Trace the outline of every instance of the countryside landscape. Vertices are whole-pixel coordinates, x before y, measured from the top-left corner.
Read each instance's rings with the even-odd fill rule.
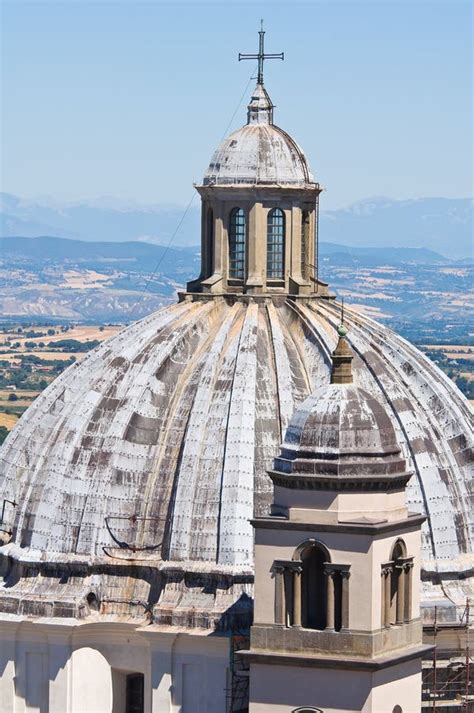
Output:
[[[196,208],[184,215],[181,208],[141,208],[119,205],[109,200],[88,205],[54,206],[25,201],[5,193],[1,197],[0,282],[0,441],[4,440],[24,411],[55,377],[125,325],[175,301],[186,282],[200,273],[200,248],[196,245],[200,219]],[[474,353],[471,324],[474,301],[472,286],[474,263],[469,254],[472,201],[424,199],[408,201],[370,199],[345,209],[321,213],[318,277],[330,285],[331,293],[346,300],[346,304],[389,326],[422,349],[457,385],[468,398],[474,401]],[[41,230],[55,231],[59,234],[40,235]]]

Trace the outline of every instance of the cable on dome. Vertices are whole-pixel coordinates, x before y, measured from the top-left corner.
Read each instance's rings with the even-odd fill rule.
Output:
[[[131,312],[133,313],[144,298],[150,284],[157,272],[172,244],[194,201],[196,194],[194,190],[192,196],[185,209],[179,221],[167,244],[154,269],[146,281],[143,291],[132,308]],[[257,65],[255,65],[254,70],[251,74],[243,92],[234,111],[230,120],[227,125],[222,137],[221,141],[224,139],[237,113],[248,90],[250,83],[255,79],[254,74]]]
[[[255,80],[254,73],[253,71],[250,77],[243,92],[232,116],[222,136],[221,141],[226,137],[229,129],[241,105],[243,100],[247,93],[249,87],[252,81]],[[257,68],[256,64],[254,70]]]

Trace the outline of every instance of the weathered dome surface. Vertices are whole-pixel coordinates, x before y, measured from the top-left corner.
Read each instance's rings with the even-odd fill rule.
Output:
[[[158,566],[181,566],[197,572],[252,572],[253,549],[251,516],[265,514],[271,500],[271,483],[267,473],[296,407],[310,394],[330,380],[331,352],[336,345],[339,309],[329,300],[211,298],[187,300],[152,314],[100,345],[51,384],[25,413],[0,450],[0,498],[19,503],[16,507],[6,502],[3,529],[13,529],[12,541],[0,550],[17,559],[90,562],[140,560]],[[446,572],[451,595],[461,597],[463,584],[455,573],[472,571],[471,507],[469,498],[472,422],[470,406],[454,384],[410,343],[368,318],[349,312],[346,321],[355,358],[353,363],[354,385],[382,402],[410,470],[415,472],[407,488],[410,507],[429,516],[423,532],[423,553],[425,573]],[[379,424],[376,412],[368,413],[364,434],[376,449],[382,443],[371,427]],[[327,402],[328,428],[319,438],[336,437],[330,401]],[[340,445],[350,447],[348,431],[342,430]],[[10,583],[4,594],[12,595],[15,587]],[[174,584],[169,597],[179,595]]]
[[[203,185],[282,185],[298,187],[305,187],[315,182],[303,152],[290,135],[280,128],[273,124],[273,107],[270,99],[264,88],[257,84],[248,108],[248,123],[227,137],[215,151],[203,180]]]
[[[319,389],[308,397],[293,415],[286,432],[280,455],[275,460],[275,470],[289,474],[294,473],[321,476],[353,477],[378,476],[388,476],[405,472],[405,460],[401,454],[394,427],[386,410],[378,398],[363,389],[350,384],[332,384]]]

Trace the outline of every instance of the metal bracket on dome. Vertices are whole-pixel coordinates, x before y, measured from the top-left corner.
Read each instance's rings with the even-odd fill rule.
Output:
[[[0,516],[0,524],[3,524],[4,521],[5,507],[7,503],[11,505],[16,508],[18,504],[17,502],[13,500],[13,501],[6,498],[3,499],[1,518]],[[0,527],[0,532],[3,532],[11,536],[12,534],[12,530],[8,530],[4,528]]]
[[[133,523],[159,520],[161,518],[155,517],[143,517],[135,515],[129,516],[105,516],[105,523],[108,531],[111,537],[117,545],[117,549],[113,547],[109,548],[102,547],[105,554],[110,554],[106,551],[115,549],[124,550],[128,550],[134,553],[137,552],[142,552],[153,551],[161,547],[162,542],[152,545],[143,546],[139,547],[119,540],[113,533],[109,521],[114,520],[125,520]]]
[[[317,292],[319,289],[319,285],[320,283],[318,273],[318,266],[309,263],[305,263],[305,266],[310,268],[314,271],[314,275],[310,277],[311,280],[316,283],[317,288]]]

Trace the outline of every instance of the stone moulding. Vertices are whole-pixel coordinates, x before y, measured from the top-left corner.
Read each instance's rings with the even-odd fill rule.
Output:
[[[204,563],[154,562],[118,562],[105,557],[93,562],[78,558],[74,560],[63,557],[54,562],[41,559],[34,561],[31,552],[22,560],[14,545],[0,549],[0,574],[3,578],[3,587],[0,599],[0,611],[10,615],[85,619],[91,614],[119,620],[134,618],[169,626],[180,626],[226,631],[235,627],[245,628],[250,625],[251,613],[253,574],[246,568],[213,565],[206,570]],[[32,581],[39,582],[33,589],[30,585]]]
[[[239,651],[238,655],[243,657],[249,663],[257,663],[269,665],[308,667],[315,667],[319,668],[370,671],[378,671],[416,659],[427,658],[436,647],[428,645],[420,645],[413,648],[403,655],[383,656],[371,659],[356,658],[343,655],[337,657],[299,655],[294,653],[288,654],[281,653],[275,654],[270,652],[254,650]]]
[[[352,630],[330,631],[326,630],[322,631],[300,628],[254,624],[251,633],[251,651],[262,650],[280,651],[284,653],[296,652],[305,653],[310,651],[317,655],[342,655],[348,652],[363,657],[375,657],[380,656],[389,651],[393,651],[418,644],[421,639],[422,626],[421,619],[415,619],[400,626],[394,626],[389,629],[380,629],[374,632]]]
[[[372,476],[365,473],[360,475],[350,475],[335,473],[317,473],[311,474],[293,473],[289,474],[273,470],[267,472],[275,485],[285,488],[302,490],[326,490],[349,491],[384,491],[400,490],[404,488],[412,476],[413,472],[406,472],[402,474],[377,474]]]
[[[263,529],[272,529],[306,531],[333,532],[336,533],[368,535],[403,532],[409,531],[421,524],[426,520],[426,516],[415,513],[411,513],[407,519],[392,521],[385,520],[373,522],[360,520],[346,521],[341,521],[337,523],[303,523],[290,521],[284,517],[278,516],[263,518],[256,518],[251,521],[253,526]]]

